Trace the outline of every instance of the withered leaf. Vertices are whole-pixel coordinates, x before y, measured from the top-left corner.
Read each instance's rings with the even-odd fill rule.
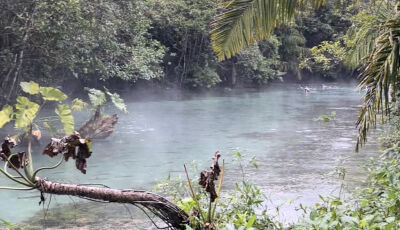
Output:
[[[24,159],[26,159],[25,154],[25,152],[22,152],[18,153],[18,155],[14,155],[10,158],[10,162],[14,167],[18,169],[23,168],[26,164],[28,162],[24,162]],[[8,167],[11,168],[13,167],[9,164]]]
[[[65,161],[69,161],[67,160],[71,157],[72,159],[76,159],[76,146],[69,146],[68,148],[67,146],[67,151],[68,152],[64,153],[64,157]]]
[[[82,172],[84,174],[86,174],[86,169],[87,165],[86,163],[86,159],[82,158],[77,158],[75,164],[76,162],[76,168]]]
[[[210,198],[211,202],[214,202],[217,197],[217,194],[215,188],[214,180],[217,180],[221,171],[221,170],[218,163],[218,159],[220,158],[221,154],[218,152],[216,152],[213,157],[213,164],[210,168],[209,170],[203,170],[200,174],[199,184],[204,190],[210,194]]]
[[[0,156],[5,162],[11,154],[11,149],[13,148],[17,145],[17,141],[13,138],[8,136],[4,139],[4,141],[1,146]]]
[[[48,144],[42,154],[48,155],[51,157],[55,156],[59,154],[64,154],[64,158],[67,162],[71,158],[75,160],[76,168],[85,174],[87,165],[85,160],[90,157],[92,152],[90,146],[91,142],[86,139],[82,139],[77,131],[72,134],[64,137],[60,139],[52,138],[51,142]]]
[[[53,157],[63,152],[66,148],[66,143],[62,142],[62,139],[52,138],[50,143],[46,146],[43,152],[44,155],[48,155],[51,157]]]

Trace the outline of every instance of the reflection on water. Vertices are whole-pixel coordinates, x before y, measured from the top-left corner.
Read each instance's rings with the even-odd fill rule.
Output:
[[[202,168],[210,165],[210,158],[215,151],[220,150],[227,163],[226,186],[232,185],[239,175],[232,161],[232,149],[238,148],[248,154],[256,156],[259,163],[258,170],[252,169],[249,175],[255,175],[249,178],[270,195],[274,204],[279,204],[289,199],[308,204],[317,201],[319,194],[328,194],[338,186],[338,182],[329,175],[337,165],[340,156],[348,157],[345,164],[348,171],[347,177],[354,187],[364,174],[358,166],[376,154],[376,144],[371,137],[369,145],[357,154],[353,152],[356,134],[355,121],[361,101],[361,97],[352,85],[339,86],[323,91],[317,84],[308,96],[295,85],[270,87],[267,91],[242,93],[219,96],[207,95],[194,95],[188,100],[154,100],[150,101],[134,100],[128,103],[129,114],[121,116],[115,133],[108,140],[96,141],[93,145],[94,154],[88,161],[88,175],[79,174],[72,162],[68,162],[56,170],[40,175],[56,181],[74,183],[89,183],[100,182],[116,188],[150,189],[155,182],[164,178],[169,174],[183,174],[183,164],[196,160]],[[13,222],[17,222],[27,218],[42,208],[37,205],[39,194],[34,192],[29,193],[0,191],[2,198],[2,207],[8,207],[0,210],[0,217]],[[315,121],[321,114],[329,114],[336,110],[336,121],[327,123]],[[289,221],[294,218],[293,207],[287,209],[284,218]],[[39,155],[37,162],[38,166],[47,164],[48,157]],[[52,203],[57,204],[71,201],[68,198],[57,197]],[[12,185],[1,176],[0,184]]]

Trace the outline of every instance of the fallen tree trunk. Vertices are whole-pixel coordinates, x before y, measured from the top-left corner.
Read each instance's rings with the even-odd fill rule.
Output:
[[[176,229],[185,229],[185,224],[188,224],[189,218],[185,212],[176,205],[164,198],[156,194],[146,191],[124,190],[94,187],[71,184],[66,184],[53,182],[36,177],[36,184],[39,191],[43,193],[61,195],[68,195],[97,200],[119,203],[127,203],[135,205],[139,205],[147,209],[153,213],[167,224],[169,228]]]
[[[101,116],[101,110],[100,105],[96,110],[95,114],[92,116],[90,120],[83,125],[78,131],[83,138],[90,139],[102,139],[106,138],[111,135],[114,131],[116,123],[118,122],[118,118],[117,114],[115,114],[111,116],[104,116],[106,117]]]

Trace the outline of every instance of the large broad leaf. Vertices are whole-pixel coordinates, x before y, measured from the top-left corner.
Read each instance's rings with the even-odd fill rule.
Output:
[[[43,127],[53,135],[57,133],[57,128],[54,126],[48,121],[43,121],[42,123]]]
[[[115,93],[113,93],[107,92],[107,93],[110,97],[112,101],[113,104],[120,110],[125,113],[129,112],[127,110],[126,104],[125,104],[123,99],[121,98],[119,94]]]
[[[55,111],[58,116],[59,116],[60,120],[63,125],[64,132],[67,134],[69,134],[73,132],[74,130],[74,117],[72,116],[72,112],[68,105],[64,104],[62,104],[57,107]]]
[[[72,103],[72,107],[71,105],[72,110],[76,111],[80,111],[84,108],[88,106],[88,104],[80,99],[77,98],[73,100]]]
[[[17,99],[16,110],[15,117],[16,115],[15,126],[17,128],[25,128],[29,126],[32,121],[36,116],[37,113],[39,109],[39,105],[35,103],[30,101],[28,98],[21,96],[20,95]]]
[[[13,116],[13,110],[12,106],[9,105],[5,105],[0,112],[0,128],[1,128],[7,123],[12,120]]]
[[[20,85],[23,91],[30,94],[35,95],[33,94],[38,94],[40,90],[40,88],[38,84],[32,81],[28,82],[21,82]]]
[[[89,92],[88,95],[90,100],[93,106],[96,107],[101,105],[105,103],[106,99],[104,92],[103,92],[100,90],[95,89],[91,88],[84,88]]]
[[[40,87],[40,92],[42,95],[44,100],[57,101],[62,101],[66,99],[67,97],[68,96],[61,91],[55,88],[51,87]]]

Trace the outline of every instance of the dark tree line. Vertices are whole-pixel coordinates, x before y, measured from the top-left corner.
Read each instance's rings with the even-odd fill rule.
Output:
[[[2,104],[10,101],[18,94],[17,85],[22,81],[34,80],[40,83],[62,86],[76,82],[80,85],[106,85],[117,88],[127,81],[131,85],[138,81],[147,82],[165,87],[198,88],[249,86],[262,86],[273,80],[291,77],[300,78],[306,72],[334,79],[337,75],[337,65],[343,65],[340,61],[331,69],[321,71],[320,63],[308,62],[307,68],[298,65],[312,57],[311,47],[316,46],[323,41],[339,41],[350,25],[349,19],[356,11],[349,8],[338,9],[333,5],[327,5],[315,12],[299,14],[293,23],[280,26],[272,37],[248,48],[234,58],[221,62],[217,60],[212,50],[209,34],[210,25],[219,8],[214,0],[180,0],[176,1],[156,0],[130,1],[132,0],[115,1],[39,0],[30,1],[22,0],[5,0],[0,2],[0,92]]]

